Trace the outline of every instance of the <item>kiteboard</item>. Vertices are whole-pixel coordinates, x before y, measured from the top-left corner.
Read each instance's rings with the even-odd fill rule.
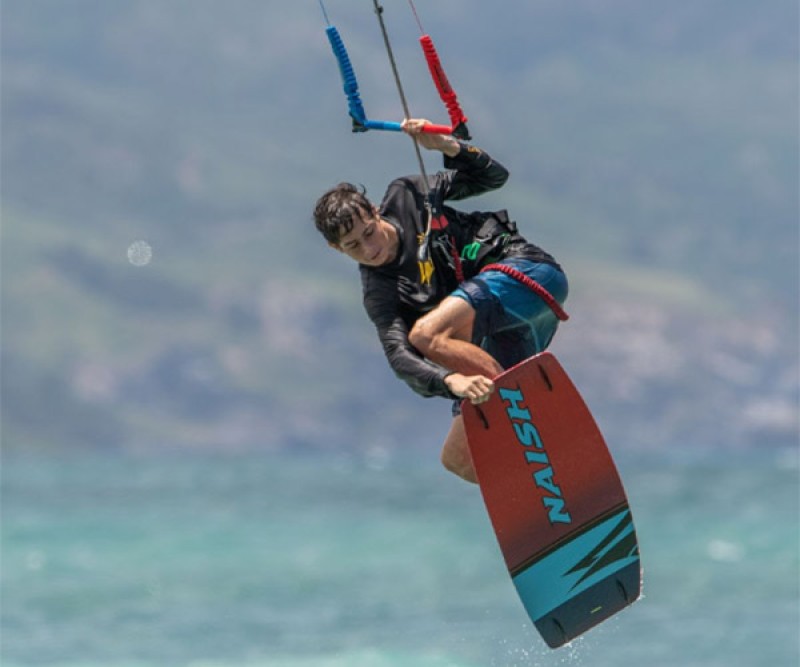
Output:
[[[462,409],[470,450],[483,498],[509,572],[522,603],[542,638],[552,648],[560,647],[636,601],[641,594],[641,571],[638,544],[630,509],[620,477],[600,431],[582,397],[554,355],[544,351],[495,377],[495,392],[488,402],[475,406],[465,400]]]

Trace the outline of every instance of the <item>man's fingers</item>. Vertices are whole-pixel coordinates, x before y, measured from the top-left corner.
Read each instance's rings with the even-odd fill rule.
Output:
[[[423,119],[404,119],[401,124],[402,129],[408,133],[416,136],[422,134],[422,129],[427,121]]]
[[[494,383],[486,377],[476,377],[473,382],[468,392],[468,396],[473,404],[479,404],[488,401],[494,390]]]

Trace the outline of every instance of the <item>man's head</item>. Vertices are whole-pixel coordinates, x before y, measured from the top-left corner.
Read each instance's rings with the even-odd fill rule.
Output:
[[[375,208],[365,195],[365,190],[350,183],[340,183],[320,197],[316,204],[314,212],[314,219],[316,227],[330,245],[338,246],[340,238],[350,232],[353,228],[356,218],[363,217],[369,217]]]
[[[314,212],[315,225],[330,246],[342,252],[361,264],[372,266],[379,266],[392,260],[396,256],[398,247],[398,234],[393,225],[381,218],[376,207],[366,197],[364,188],[359,188],[349,183],[341,183],[327,192],[317,201]]]

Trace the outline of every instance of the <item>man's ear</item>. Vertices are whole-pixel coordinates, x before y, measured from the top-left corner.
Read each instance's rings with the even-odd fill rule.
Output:
[[[329,247],[342,253],[344,253],[344,251],[340,245],[338,243],[328,242]]]

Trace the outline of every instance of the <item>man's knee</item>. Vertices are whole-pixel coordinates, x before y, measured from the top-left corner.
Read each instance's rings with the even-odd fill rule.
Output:
[[[463,424],[463,420],[460,416],[455,418],[442,449],[441,458],[442,465],[449,471],[467,481],[477,483],[477,478],[469,449]]]
[[[450,472],[466,481],[474,483],[478,482],[476,473],[471,458],[466,458],[462,456],[453,456],[453,452],[447,452],[443,451],[441,458],[442,465]]]
[[[453,340],[470,340],[473,326],[475,313],[471,306],[463,299],[451,297],[447,297],[439,306],[415,322],[409,334],[409,342],[425,356]]]

